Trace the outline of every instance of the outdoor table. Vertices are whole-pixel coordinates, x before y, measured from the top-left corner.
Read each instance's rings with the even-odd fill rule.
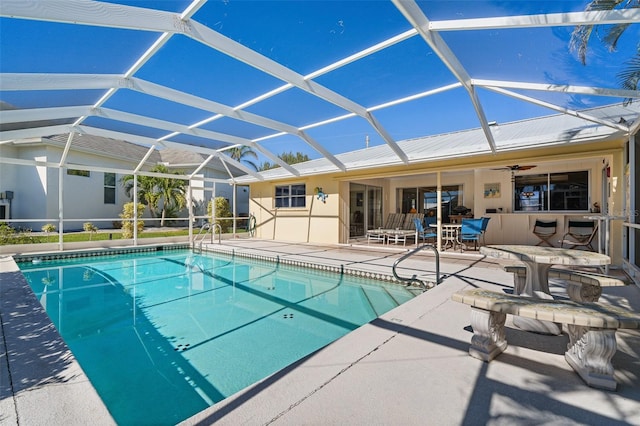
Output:
[[[441,223],[442,231],[442,239],[443,245],[442,247],[444,251],[450,244],[454,250],[456,246],[461,243],[459,239],[459,232],[461,228],[461,223]],[[436,224],[430,224],[429,226],[433,228],[437,228],[439,226]]]
[[[515,260],[523,262],[526,269],[525,285],[519,295],[527,297],[535,297],[545,299],[552,299],[549,288],[549,270],[552,265],[583,266],[604,266],[610,264],[612,258],[603,254],[586,251],[562,248],[521,245],[493,245],[480,247],[480,252],[487,256],[500,259]],[[519,317],[515,317],[514,322],[518,327],[532,331],[554,334],[560,334],[562,328],[555,323],[543,322]]]

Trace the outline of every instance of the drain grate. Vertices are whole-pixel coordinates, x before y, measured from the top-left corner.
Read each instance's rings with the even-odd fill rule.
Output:
[[[190,345],[189,343],[185,344],[179,344],[176,348],[175,346],[174,351],[183,351],[188,349]]]
[[[288,314],[284,314],[283,317],[283,318],[288,319],[292,319],[294,314],[292,313]]]

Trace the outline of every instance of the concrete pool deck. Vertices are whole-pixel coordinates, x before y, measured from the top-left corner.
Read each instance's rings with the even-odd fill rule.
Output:
[[[253,385],[183,422],[187,425],[338,424],[476,424],[497,423],[520,424],[545,423],[568,424],[640,424],[640,331],[621,331],[617,332],[618,350],[613,359],[618,387],[616,393],[589,388],[563,359],[568,336],[544,336],[523,332],[512,327],[507,328],[508,349],[491,363],[484,363],[468,355],[470,336],[470,307],[451,301],[452,292],[472,286],[498,290],[512,290],[513,276],[503,271],[498,261],[476,254],[444,253],[441,257],[441,284],[291,366]],[[19,283],[21,274],[13,269],[9,260],[0,259],[0,316],[2,323],[0,374],[0,424],[113,424],[112,420],[79,367],[37,306],[33,306]],[[392,264],[407,250],[369,247],[326,246],[257,240],[223,240],[221,248],[333,266],[340,265],[359,270],[390,275]],[[601,300],[640,312],[640,288],[630,286],[605,288]],[[401,263],[403,275],[435,276],[434,255],[425,252]],[[561,296],[565,288],[553,284],[552,292]]]

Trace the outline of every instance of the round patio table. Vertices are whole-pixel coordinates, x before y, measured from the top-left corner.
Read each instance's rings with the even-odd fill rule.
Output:
[[[593,252],[571,249],[522,245],[493,245],[480,247],[480,253],[493,258],[522,261],[526,269],[525,286],[521,289],[515,288],[515,293],[527,297],[535,297],[545,299],[552,299],[549,288],[549,270],[552,265],[581,266],[603,266],[611,264],[611,258],[607,255]],[[560,334],[561,328],[558,324],[527,319],[514,316],[514,322],[518,327],[533,331],[554,334]]]
[[[442,249],[445,250],[450,246],[455,250],[455,247],[461,243],[459,237],[459,232],[462,225],[459,223],[441,223],[442,235]],[[439,226],[435,223],[428,225],[433,228],[437,228]]]

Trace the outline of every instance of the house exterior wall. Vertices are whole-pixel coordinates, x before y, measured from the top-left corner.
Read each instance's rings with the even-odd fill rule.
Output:
[[[64,148],[39,140],[21,142],[19,145],[0,144],[0,153],[1,157],[32,161],[36,160],[43,165],[1,164],[0,169],[0,192],[13,191],[14,198],[11,202],[12,225],[39,231],[44,224],[51,223],[59,228],[59,184],[61,172],[63,181],[63,210],[64,214],[63,231],[82,230],[84,222],[91,222],[100,229],[108,229],[113,227],[115,221],[119,221],[124,204],[130,201],[121,182],[122,174],[116,173],[115,204],[104,203],[104,171],[89,170],[89,177],[66,174],[68,169],[86,170],[87,166],[103,169],[133,170],[137,167],[139,159],[135,158],[128,159],[74,150],[73,143],[66,159],[67,166],[61,170],[56,167],[46,167],[44,163],[59,164]],[[198,202],[206,216],[206,203],[211,198],[212,192],[203,190],[201,181],[200,187],[194,190],[194,201]],[[228,198],[231,203],[233,197],[233,186],[226,184],[217,184],[216,191],[218,195]],[[205,168],[201,176],[209,178],[229,177],[225,174]],[[159,222],[150,220],[150,213],[146,208],[143,214],[147,226],[158,226]],[[248,193],[240,190],[238,200],[244,200],[244,212],[248,211]],[[184,218],[188,217],[188,209],[183,209],[179,215]],[[2,199],[3,204],[8,202]]]
[[[344,202],[345,195],[339,191],[340,183],[327,176],[318,176],[292,180],[273,182],[262,182],[251,185],[249,205],[250,213],[254,215],[257,223],[256,236],[260,238],[297,242],[334,243],[339,242],[344,217],[340,215],[345,209],[340,207]],[[306,191],[305,208],[275,208],[275,187],[279,185],[298,184],[305,183]],[[326,202],[320,201],[313,191],[317,187],[321,187],[324,193],[328,195]]]
[[[594,144],[538,150],[471,158],[462,158],[428,164],[399,167],[382,167],[375,170],[353,171],[251,184],[250,211],[257,217],[257,237],[288,241],[326,243],[347,243],[349,239],[349,182],[383,187],[383,218],[397,209],[397,188],[437,186],[437,172],[441,173],[440,185],[462,185],[464,189],[463,204],[472,210],[476,217],[487,216],[491,217],[486,237],[487,244],[535,244],[540,242],[532,232],[536,218],[558,219],[558,231],[554,239],[560,241],[569,218],[583,219],[590,212],[513,212],[513,191],[510,170],[490,170],[504,164],[535,164],[536,168],[526,172],[532,174],[589,170],[590,177],[590,205],[597,201],[608,205],[610,214],[614,214],[623,201],[622,178],[624,170],[623,157],[624,140],[618,140]],[[305,208],[295,209],[275,209],[274,204],[275,187],[279,185],[305,183],[307,193],[307,204]],[[621,254],[621,223],[613,221],[611,225],[611,253],[614,263],[619,263]],[[484,198],[484,185],[499,183],[501,188],[501,197]],[[329,196],[325,205],[314,198],[312,190],[319,185]],[[610,189],[609,194],[603,194],[602,173],[607,164],[610,168],[611,180],[606,184]],[[486,214],[486,209],[501,208],[503,213]]]
[[[49,186],[49,175],[45,166],[2,165],[3,167],[11,170],[16,179],[12,187],[14,198],[12,201],[12,218],[18,218],[33,219],[46,217],[50,209],[48,201]],[[44,148],[40,148],[28,147],[17,152],[20,159],[31,160],[35,159],[45,161],[47,160],[47,154]],[[22,226],[26,228],[39,230],[42,224],[23,223]],[[3,189],[3,191],[10,188]]]

